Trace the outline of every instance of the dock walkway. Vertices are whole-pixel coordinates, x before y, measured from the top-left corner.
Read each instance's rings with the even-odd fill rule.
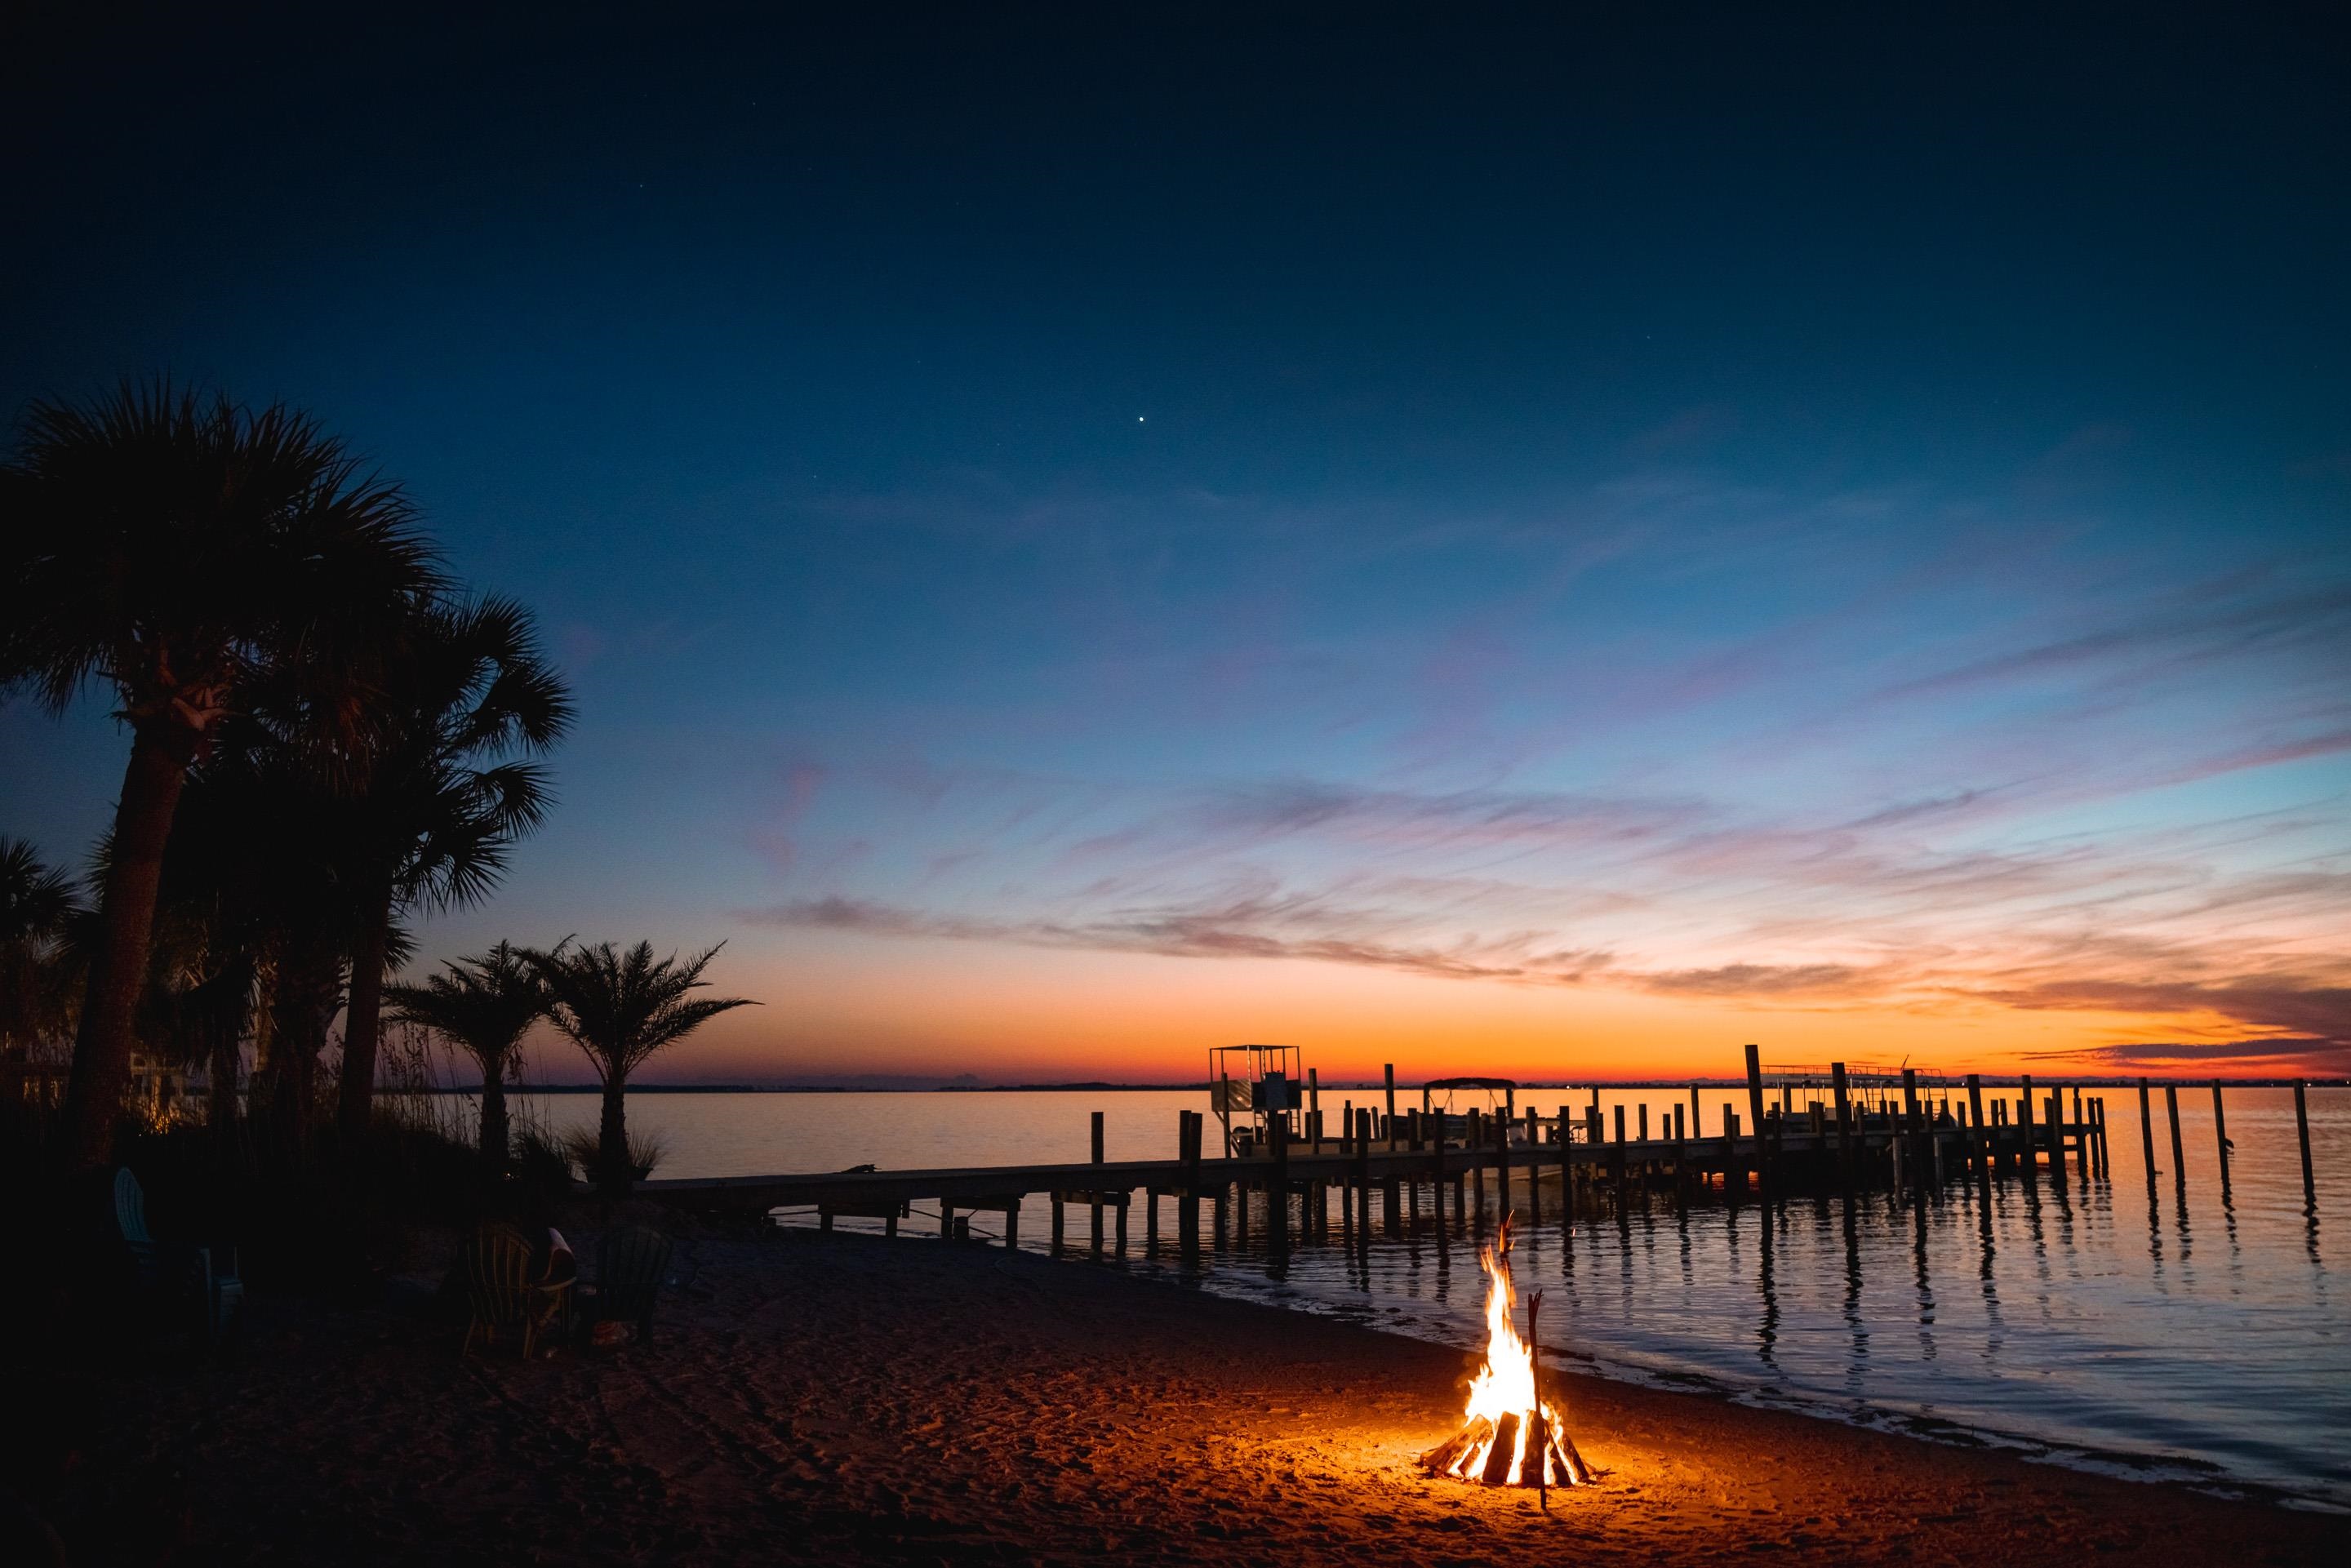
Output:
[[[2074,1095],[2074,1115],[2065,1116],[2063,1092],[1993,1103],[1991,1113],[1972,1079],[1966,1098],[1932,1111],[1917,1096],[1872,1114],[1846,1101],[1840,1082],[1836,1103],[1765,1110],[1760,1080],[1752,1085],[1753,1118],[1726,1112],[1718,1134],[1696,1134],[1676,1104],[1658,1137],[1630,1136],[1619,1106],[1611,1137],[1595,1102],[1579,1120],[1563,1105],[1556,1116],[1439,1118],[1360,1109],[1339,1137],[1326,1137],[1320,1111],[1301,1118],[1308,1134],[1239,1155],[1202,1157],[1200,1114],[1179,1112],[1177,1158],[653,1180],[642,1185],[643,1194],[691,1209],[747,1217],[812,1208],[827,1228],[837,1216],[881,1218],[891,1234],[919,1203],[937,1205],[942,1233],[955,1235],[958,1212],[1001,1215],[1006,1246],[1018,1246],[1020,1208],[1035,1194],[1050,1197],[1054,1247],[1061,1245],[1064,1206],[1089,1209],[1094,1249],[1102,1249],[1104,1212],[1114,1216],[1118,1246],[1125,1246],[1128,1207],[1142,1194],[1155,1246],[1162,1199],[1176,1198],[1180,1239],[1196,1245],[1200,1204],[1211,1205],[1219,1242],[1231,1224],[1246,1238],[1253,1194],[1271,1240],[1329,1233],[1329,1195],[1340,1195],[1340,1232],[1367,1241],[1376,1193],[1387,1233],[1447,1227],[1447,1189],[1456,1228],[1483,1229],[1489,1195],[1497,1215],[1524,1206],[1540,1223],[1547,1197],[1564,1213],[1580,1202],[1625,1202],[1633,1192],[1671,1191],[1677,1199],[1866,1186],[1936,1189],[1952,1179],[2022,1176],[2065,1181],[2070,1162],[2084,1180],[2106,1170],[2104,1099]],[[1101,1152],[1101,1116],[1095,1113],[1095,1152]]]

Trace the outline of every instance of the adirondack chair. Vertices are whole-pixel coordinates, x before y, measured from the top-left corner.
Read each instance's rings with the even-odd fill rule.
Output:
[[[600,1321],[634,1322],[640,1343],[650,1342],[655,1304],[673,1253],[671,1240],[659,1231],[643,1226],[627,1226],[610,1230],[601,1238],[597,1250],[596,1315]]]
[[[113,1185],[114,1209],[118,1228],[131,1254],[141,1292],[172,1308],[191,1296],[199,1303],[208,1343],[219,1343],[235,1325],[241,1310],[244,1289],[236,1271],[235,1252],[228,1249],[217,1262],[213,1249],[158,1241],[150,1231],[145,1216],[143,1188],[129,1167],[117,1170]]]
[[[533,1245],[522,1234],[505,1225],[484,1225],[466,1245],[460,1261],[467,1285],[472,1317],[461,1355],[469,1354],[477,1333],[490,1345],[503,1333],[518,1333],[525,1360],[533,1357],[543,1321],[559,1314],[568,1303],[570,1280],[548,1281],[535,1277]]]

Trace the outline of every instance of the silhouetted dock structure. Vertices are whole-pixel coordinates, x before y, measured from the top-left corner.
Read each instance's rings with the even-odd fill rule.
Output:
[[[1697,1085],[1672,1107],[1617,1105],[1604,1119],[1594,1089],[1587,1104],[1453,1113],[1396,1109],[1391,1071],[1384,1108],[1347,1105],[1332,1121],[1317,1106],[1268,1117],[1266,1141],[1238,1155],[1205,1155],[1202,1113],[1179,1111],[1173,1158],[1105,1161],[1101,1113],[1093,1113],[1091,1160],[1020,1166],[664,1180],[644,1184],[646,1194],[706,1211],[755,1215],[812,1208],[828,1229],[837,1216],[880,1219],[892,1235],[919,1204],[935,1205],[943,1234],[958,1234],[959,1216],[999,1216],[1006,1246],[1018,1246],[1021,1207],[1034,1195],[1050,1198],[1052,1249],[1064,1249],[1066,1209],[1086,1210],[1090,1251],[1128,1249],[1131,1210],[1143,1199],[1146,1248],[1157,1251],[1163,1200],[1174,1200],[1177,1248],[1196,1250],[1205,1228],[1218,1244],[1247,1241],[1253,1222],[1277,1250],[1295,1238],[1366,1242],[1376,1234],[1473,1238],[1513,1208],[1535,1224],[1668,1194],[1678,1203],[1761,1199],[1806,1193],[1896,1188],[1931,1202],[1953,1181],[2090,1182],[2108,1176],[2106,1096],[2022,1079],[2014,1091],[1987,1091],[1977,1073],[1946,1079],[1907,1071],[1850,1074],[1844,1064],[1766,1070],[1749,1048],[1745,1113],[1727,1106],[1706,1126]],[[2175,1179],[2185,1183],[2175,1086],[2167,1086]],[[2141,1123],[2152,1180],[2154,1134],[2147,1084],[2141,1081]],[[2224,1185],[2228,1155],[2224,1120],[2218,1126]]]

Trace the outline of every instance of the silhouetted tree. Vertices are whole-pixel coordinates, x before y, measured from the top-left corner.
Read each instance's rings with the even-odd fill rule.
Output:
[[[484,1165],[494,1173],[502,1169],[509,1148],[508,1115],[503,1085],[515,1051],[529,1027],[547,1013],[547,996],[535,969],[521,953],[502,941],[483,956],[444,963],[444,973],[429,976],[422,983],[388,985],[383,991],[396,1018],[428,1028],[465,1050],[478,1063],[483,1080],[479,1138]]]
[[[308,417],[278,404],[257,412],[161,382],[129,385],[86,406],[41,400],[25,414],[16,455],[0,471],[0,695],[26,688],[59,715],[90,681],[109,687],[133,735],[99,904],[100,930],[81,1010],[66,1111],[67,1157],[84,1167],[110,1159],[148,964],[162,859],[186,777],[256,672],[274,668],[300,681],[315,719],[307,733],[331,752],[360,749],[371,715],[368,661],[392,627],[443,583],[400,488],[369,475]]]
[[[0,836],[0,1060],[25,1054],[31,1046],[62,1033],[71,1016],[71,998],[66,981],[70,967],[68,936],[83,913],[68,878],[42,862],[30,842]]]
[[[608,1196],[623,1195],[631,1179],[625,1128],[624,1092],[629,1075],[645,1061],[724,1011],[756,1003],[745,998],[692,998],[687,993],[705,987],[701,976],[723,943],[681,963],[676,954],[656,963],[649,941],[621,953],[611,943],[575,946],[569,939],[551,951],[523,950],[546,989],[549,1019],[585,1052],[599,1073],[603,1093],[596,1176]]]
[[[546,751],[567,731],[574,711],[566,687],[539,653],[529,612],[512,601],[492,596],[468,604],[432,604],[404,632],[386,668],[379,742],[363,760],[349,824],[348,852],[360,922],[352,953],[340,1094],[340,1123],[347,1139],[365,1131],[372,1098],[388,940],[396,908],[417,906],[436,910],[467,904],[486,896],[501,877],[510,845],[540,823],[553,800],[544,769],[519,758]]]

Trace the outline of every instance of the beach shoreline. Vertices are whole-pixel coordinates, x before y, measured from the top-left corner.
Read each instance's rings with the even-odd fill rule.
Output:
[[[712,1228],[679,1224],[681,1283],[651,1344],[524,1364],[510,1348],[462,1358],[429,1256],[381,1302],[360,1307],[260,1297],[246,1341],[229,1358],[67,1375],[22,1370],[20,1393],[78,1403],[81,1448],[78,1562],[161,1560],[101,1545],[109,1530],[176,1541],[188,1562],[1078,1562],[1104,1556],[1207,1563],[1582,1560],[1683,1563],[1784,1549],[1865,1562],[2050,1563],[2115,1552],[2144,1563],[2335,1561],[2351,1537],[2351,1520],[2153,1485],[1560,1369],[1553,1384],[1598,1485],[1553,1493],[1548,1516],[1531,1494],[1424,1479],[1411,1459],[1456,1425],[1471,1357],[1456,1349],[1089,1267],[984,1249],[746,1228]],[[143,1504],[107,1508],[99,1475]]]

